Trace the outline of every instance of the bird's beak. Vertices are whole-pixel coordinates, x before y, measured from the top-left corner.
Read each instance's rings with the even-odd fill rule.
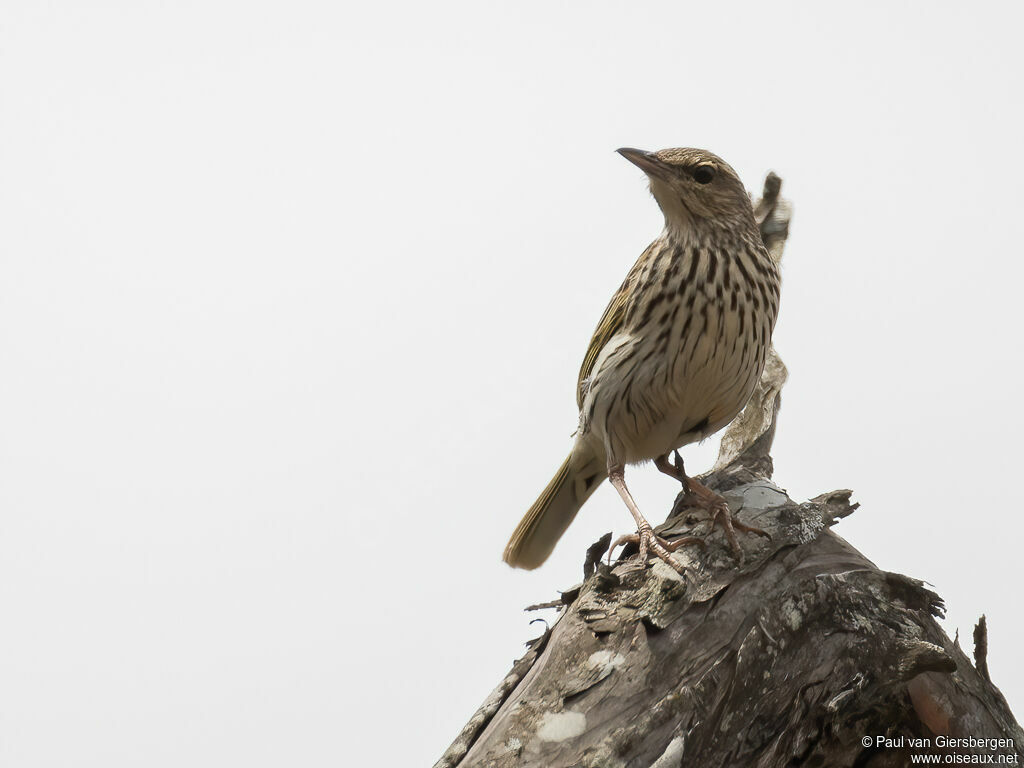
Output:
[[[631,162],[643,170],[649,176],[663,180],[668,180],[670,172],[669,166],[659,159],[654,153],[632,148],[621,148],[616,151]]]

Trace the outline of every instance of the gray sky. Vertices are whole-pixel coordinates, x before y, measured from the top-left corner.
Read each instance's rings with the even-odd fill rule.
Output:
[[[848,486],[863,507],[837,530],[882,567],[931,581],[949,604],[948,631],[967,638],[979,613],[989,616],[991,673],[1019,715],[1024,711],[1023,627],[1018,606],[1021,512],[1012,487],[1021,462],[1022,146],[1021,4],[869,3],[839,14],[828,4],[567,3],[357,4],[207,0],[203,2],[7,2],[0,35],[0,551],[0,761],[5,766],[431,765],[538,630],[520,609],[578,581],[584,548],[606,531],[627,532],[631,518],[608,488],[591,499],[545,568],[526,574],[500,563],[506,537],[568,451],[575,426],[574,380],[591,331],[613,290],[662,222],[639,171],[612,152],[617,147],[703,146],[723,155],[752,189],[774,168],[795,208],[776,344],[791,373],[775,448],[776,480],[797,499]],[[661,519],[677,489],[649,466],[626,474],[648,516]],[[684,452],[690,469],[707,469],[718,448],[714,439]]]

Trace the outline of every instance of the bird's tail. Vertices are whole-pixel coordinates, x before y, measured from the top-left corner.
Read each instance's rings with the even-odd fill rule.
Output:
[[[582,461],[575,452],[565,460],[556,474],[517,526],[504,551],[503,560],[515,568],[534,569],[543,564],[582,506],[606,476],[606,471],[595,458]]]

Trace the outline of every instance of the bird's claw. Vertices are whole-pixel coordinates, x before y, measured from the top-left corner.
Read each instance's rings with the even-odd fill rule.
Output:
[[[745,560],[744,553],[738,542],[736,531],[754,534],[765,537],[771,540],[771,535],[762,529],[745,524],[734,517],[729,509],[728,505],[724,498],[720,498],[710,504],[711,515],[709,533],[713,532],[716,525],[720,523],[731,550],[740,565],[744,564]]]
[[[653,553],[681,575],[685,575],[685,569],[671,554],[684,545],[697,544],[706,548],[706,544],[701,538],[688,536],[669,541],[655,534],[649,526],[642,526],[636,533],[620,536],[611,546],[608,552],[610,561],[612,553],[617,547],[635,543],[639,548],[639,560],[640,564],[646,564],[648,557],[648,550]]]

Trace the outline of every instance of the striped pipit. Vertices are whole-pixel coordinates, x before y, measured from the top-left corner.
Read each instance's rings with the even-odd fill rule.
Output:
[[[736,557],[741,557],[734,530],[765,533],[733,519],[724,499],[685,475],[680,464],[669,463],[671,452],[720,430],[742,410],[762,372],[778,310],[780,275],[763,242],[748,195],[734,170],[716,155],[700,149],[681,148],[650,152],[622,148],[618,152],[648,174],[650,189],[665,217],[664,229],[637,260],[603,314],[584,357],[577,384],[579,425],[571,453],[514,531],[503,557],[511,566],[534,569],[544,562],[583,504],[607,476],[635,519],[641,564],[646,562],[648,549],[680,572],[682,568],[670,553],[688,538],[670,543],[655,535],[629,492],[624,479],[625,466],[653,459],[658,469],[681,480],[693,498],[711,512],[711,527],[721,523]]]

